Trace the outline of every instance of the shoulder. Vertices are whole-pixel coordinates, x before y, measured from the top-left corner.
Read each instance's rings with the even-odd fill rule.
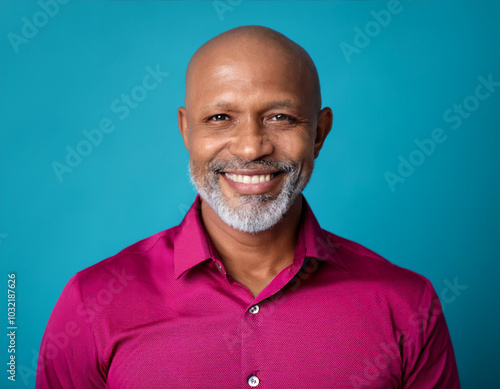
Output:
[[[348,271],[348,278],[353,281],[356,281],[365,288],[372,288],[375,293],[383,293],[387,296],[392,296],[396,299],[404,299],[418,306],[426,292],[433,291],[433,288],[429,280],[424,276],[406,268],[396,265],[377,253],[360,244],[329,232],[325,231],[337,253],[345,264]]]
[[[72,283],[78,283],[82,291],[90,292],[93,291],[112,290],[127,285],[131,282],[140,281],[147,282],[152,273],[159,269],[167,272],[173,265],[173,243],[175,235],[179,226],[176,226],[160,232],[139,241],[127,247],[116,254],[82,270],[75,274],[72,279]]]

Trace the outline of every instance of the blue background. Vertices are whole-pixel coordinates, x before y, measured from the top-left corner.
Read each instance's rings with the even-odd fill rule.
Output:
[[[323,228],[361,243],[399,265],[429,277],[440,296],[452,338],[463,388],[498,388],[500,359],[499,260],[497,244],[500,233],[499,147],[500,143],[500,87],[476,107],[457,129],[443,119],[443,113],[475,93],[479,75],[500,82],[500,1],[403,1],[389,23],[377,31],[372,12],[388,8],[385,1],[233,1],[232,6],[226,1],[72,1],[62,6],[33,37],[15,47],[11,44],[12,34],[21,35],[25,16],[30,22],[42,6],[36,1],[0,1],[1,236],[2,308],[6,310],[7,273],[17,273],[17,382],[9,382],[4,368],[1,373],[0,386],[7,388],[35,387],[34,364],[45,325],[63,286],[74,273],[115,253],[134,242],[179,223],[196,195],[187,179],[188,156],[177,128],[176,109],[183,104],[184,74],[190,56],[204,41],[232,27],[255,23],[276,29],[302,45],[316,62],[321,78],[324,105],[332,107],[336,119],[305,193]],[[54,160],[64,164],[67,146],[74,148],[85,138],[81,130],[95,128],[102,118],[110,118],[117,127],[70,172],[58,179],[52,167]],[[413,172],[391,189],[383,175],[388,171],[398,174],[399,157],[407,158],[417,148],[413,140],[429,138],[434,128],[442,128],[447,137]],[[110,108],[113,101],[142,83],[147,66],[158,66],[169,75],[123,120]],[[357,28],[373,27],[369,43],[347,58],[341,48],[342,43],[354,45]],[[8,360],[6,336],[1,338],[0,361],[3,367]],[[449,284],[461,284],[461,289],[451,290]],[[4,331],[7,316],[1,314]],[[215,6],[227,5],[218,13]]]

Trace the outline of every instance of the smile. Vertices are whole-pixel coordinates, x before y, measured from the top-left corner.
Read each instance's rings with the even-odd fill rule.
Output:
[[[247,184],[256,184],[261,183],[268,182],[278,174],[274,173],[265,175],[241,175],[226,173],[224,173],[226,177],[235,182]]]
[[[235,191],[242,195],[261,194],[275,192],[279,184],[283,182],[284,172],[278,171],[272,172],[274,171],[242,171],[222,172],[221,176],[228,185]],[[265,174],[253,174],[255,173],[267,173]],[[246,174],[237,174],[239,173],[248,173]]]

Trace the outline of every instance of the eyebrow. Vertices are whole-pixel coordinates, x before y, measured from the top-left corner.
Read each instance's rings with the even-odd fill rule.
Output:
[[[267,104],[267,107],[268,109],[273,108],[279,108],[286,107],[290,108],[294,106],[293,105],[291,101],[287,99],[288,100],[277,101],[273,101]]]
[[[290,108],[294,106],[292,102],[291,101],[287,99],[288,100],[272,101],[266,104],[266,109],[280,108],[287,107],[285,108]],[[232,104],[231,102],[221,101],[215,101],[217,102],[210,103],[206,105],[206,108],[227,108],[231,106]]]

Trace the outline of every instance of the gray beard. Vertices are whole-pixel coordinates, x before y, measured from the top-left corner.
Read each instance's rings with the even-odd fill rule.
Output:
[[[234,228],[243,232],[254,233],[267,230],[277,224],[284,216],[292,204],[302,192],[309,181],[311,175],[302,176],[302,165],[289,162],[265,162],[264,166],[272,166],[282,171],[286,176],[281,190],[277,195],[261,194],[235,194],[234,197],[240,205],[232,206],[222,192],[219,179],[221,179],[219,171],[227,167],[228,163],[216,162],[209,165],[209,173],[204,176],[204,180],[197,180],[189,163],[188,170],[191,182],[200,195],[225,223]],[[243,160],[238,159],[230,165],[232,169],[245,169],[249,164]],[[251,163],[253,167],[256,163]]]

